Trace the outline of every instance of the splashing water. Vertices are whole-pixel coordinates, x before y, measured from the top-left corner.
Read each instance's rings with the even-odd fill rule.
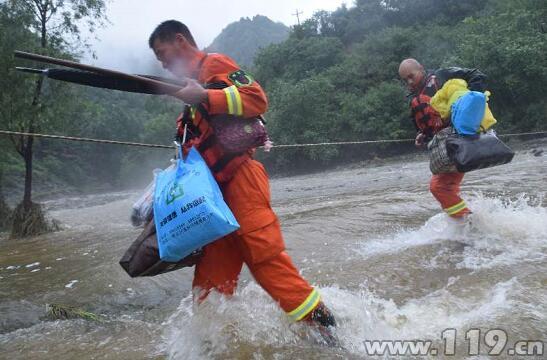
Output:
[[[449,327],[462,331],[478,326],[495,326],[497,319],[503,319],[511,310],[523,305],[517,298],[523,287],[516,275],[504,281],[493,281],[487,288],[481,283],[472,289],[464,275],[449,277],[446,285],[421,297],[404,299],[398,303],[391,299],[382,297],[369,290],[364,281],[359,291],[330,286],[320,288],[325,302],[337,316],[339,327],[335,330],[344,348],[337,351],[357,356],[365,354],[364,341],[368,339],[394,340],[401,339],[428,339],[441,340],[441,332]],[[543,262],[547,253],[547,209],[541,206],[542,198],[532,199],[522,194],[512,199],[491,198],[476,192],[469,202],[474,212],[465,222],[454,221],[444,214],[436,214],[417,230],[403,230],[393,235],[364,242],[356,250],[365,260],[387,254],[391,255],[451,241],[463,245],[453,264],[455,269],[467,269],[470,277],[480,271],[513,264]],[[167,322],[165,351],[173,358],[195,358],[220,357],[227,352],[238,354],[246,348],[248,353],[259,353],[263,356],[287,354],[287,349],[300,343],[299,348],[313,347],[312,343],[306,343],[305,331],[288,321],[281,311],[255,283],[248,283],[233,298],[227,299],[216,295],[207,300],[205,304],[197,308],[192,304],[191,297],[187,297]],[[541,314],[541,320],[546,321],[547,316]],[[441,254],[446,251],[444,247],[439,250]],[[543,301],[540,307],[547,307]]]
[[[480,193],[475,193],[473,197],[467,200],[473,212],[465,221],[454,220],[444,214],[438,214],[429,219],[425,224],[416,230],[402,230],[394,235],[371,240],[360,244],[357,250],[365,259],[386,253],[401,252],[413,247],[450,241],[460,242],[467,245],[463,260],[459,265],[461,267],[475,269],[503,264],[508,265],[524,260],[529,261],[544,261],[547,251],[547,208],[541,206],[544,197],[531,198],[525,194],[519,194],[515,199],[503,198],[489,198]]]
[[[194,305],[190,291],[192,269],[187,269],[149,279],[130,279],[116,263],[139,232],[129,225],[128,210],[137,194],[127,192],[51,201],[52,217],[63,221],[64,231],[16,242],[0,239],[0,357],[32,359],[114,358],[233,359],[299,359],[366,358],[364,340],[399,340],[428,339],[442,345],[441,332],[448,328],[457,329],[459,350],[467,347],[464,334],[470,328],[505,329],[511,342],[521,339],[545,339],[547,332],[547,210],[543,193],[547,176],[547,156],[536,157],[521,152],[510,165],[466,174],[462,193],[474,213],[464,222],[455,222],[440,212],[439,206],[427,191],[429,176],[426,162],[393,162],[375,167],[358,167],[271,181],[275,208],[281,219],[288,251],[305,278],[318,288],[324,301],[336,316],[339,326],[334,330],[342,348],[329,348],[319,345],[309,327],[289,321],[281,309],[254,281],[247,271],[242,274],[239,288],[231,299],[213,293],[201,306]],[[81,320],[49,321],[42,318],[47,303],[62,303],[101,315],[106,321],[94,323]],[[454,359],[466,358],[460,352]]]
[[[264,356],[276,355],[290,357],[291,351],[297,354],[304,350],[359,355],[365,354],[364,341],[368,339],[388,340],[425,338],[437,340],[447,324],[458,329],[471,327],[479,322],[495,318],[513,305],[509,295],[515,288],[516,278],[496,285],[475,300],[460,298],[451,292],[450,286],[418,299],[412,299],[399,306],[391,300],[382,299],[365,290],[359,291],[344,290],[337,287],[325,287],[320,289],[326,304],[331,307],[338,319],[338,328],[334,331],[341,341],[342,349],[330,349],[322,348],[308,341],[305,325],[291,324],[279,309],[256,284],[250,283],[240,290],[237,295],[229,299],[214,295],[198,308],[193,305],[190,297],[184,299],[177,310],[165,324],[165,344],[159,352],[167,352],[172,359],[184,359],[221,358],[227,354],[237,355],[258,353]]]

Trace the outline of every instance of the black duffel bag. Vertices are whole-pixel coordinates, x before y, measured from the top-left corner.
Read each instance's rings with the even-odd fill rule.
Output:
[[[145,227],[139,236],[128,249],[119,262],[122,267],[131,277],[139,277],[154,276],[180,269],[186,267],[190,267],[195,265],[201,256],[201,251],[196,251],[178,262],[174,263],[170,262],[165,262],[160,259],[158,245],[154,220],[152,219]]]
[[[506,164],[512,161],[515,154],[513,150],[506,145],[496,136],[494,132],[486,133],[474,136],[463,136],[454,134],[446,139],[446,147],[448,155],[455,165],[458,172],[466,172]]]

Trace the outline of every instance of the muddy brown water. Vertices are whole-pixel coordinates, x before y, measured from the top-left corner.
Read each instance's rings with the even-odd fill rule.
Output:
[[[230,300],[213,295],[199,308],[192,304],[190,289],[192,270],[188,269],[148,279],[130,279],[116,262],[139,232],[128,220],[130,206],[139,194],[126,192],[67,198],[46,202],[51,215],[64,223],[64,231],[24,240],[0,240],[0,358],[11,359],[209,359],[299,359],[366,358],[364,340],[397,340],[430,339],[442,345],[441,332],[448,328],[457,329],[457,358],[466,358],[465,331],[472,328],[506,330],[510,343],[523,339],[547,341],[547,202],[544,197],[547,186],[547,155],[536,156],[521,150],[511,164],[467,174],[462,191],[474,212],[469,222],[462,225],[447,219],[428,191],[429,172],[426,161],[390,161],[383,165],[359,166],[309,175],[272,180],[273,204],[281,220],[289,253],[306,278],[319,288],[326,304],[333,309],[339,324],[336,333],[341,342],[342,348],[330,349],[310,341],[308,330],[298,324],[291,324],[277,306],[254,282],[245,269],[236,295]],[[102,322],[79,320],[51,321],[44,318],[47,303],[61,303],[80,307],[103,316]],[[482,358],[488,358],[487,347],[482,346]]]

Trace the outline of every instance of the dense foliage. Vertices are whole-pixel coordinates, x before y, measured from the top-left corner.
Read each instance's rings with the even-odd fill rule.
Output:
[[[269,115],[271,135],[277,143],[318,142],[348,140],[412,138],[415,131],[408,117],[408,106],[405,100],[406,90],[398,78],[398,64],[408,56],[418,59],[429,69],[451,66],[478,68],[488,75],[489,88],[492,93],[491,106],[499,122],[499,132],[543,130],[547,108],[545,97],[547,74],[547,23],[547,2],[539,0],[413,0],[357,0],[353,8],[342,7],[332,13],[320,12],[299,27],[294,28],[288,40],[280,44],[270,46],[259,54],[256,60],[255,75],[267,89],[272,104]],[[319,164],[348,158],[348,154],[362,158],[369,152],[378,152],[369,146],[361,148],[361,153],[347,147],[342,149],[329,148],[289,151],[265,159],[285,168],[298,161]]]
[[[257,56],[251,71],[266,89],[270,98],[269,128],[273,141],[279,144],[374,139],[392,139],[413,137],[415,131],[409,120],[405,89],[398,78],[398,63],[406,57],[415,57],[430,69],[446,66],[477,67],[487,74],[492,93],[491,106],[499,121],[499,132],[545,130],[547,67],[547,3],[543,0],[358,0],[352,6],[340,8],[333,12],[320,12],[299,26],[293,28],[286,40],[262,49]],[[182,105],[168,98],[127,94],[47,82],[43,100],[49,113],[40,131],[70,135],[169,144],[174,133],[174,120]],[[164,166],[171,154],[167,151],[43,140],[36,145],[35,179],[43,190],[47,184],[63,184],[63,188],[110,187],[149,179],[151,168]],[[0,31],[11,36],[0,36],[0,79],[2,83],[0,129],[10,128],[10,116],[27,117],[29,103],[32,99],[32,77],[14,73],[12,51],[16,48],[35,50],[37,34],[11,13],[1,12]],[[260,155],[272,168],[295,169],[304,165],[321,166],[347,160],[365,159],[373,154],[381,156],[391,149],[374,146],[331,147],[274,151],[271,155]],[[4,174],[4,191],[19,189],[24,167],[8,138],[0,137],[0,168]],[[232,32],[230,25],[214,44],[216,51],[244,53],[253,45],[261,46],[255,30]],[[266,21],[262,16],[240,21],[240,26]],[[247,58],[241,57],[242,63],[251,63]]]
[[[50,42],[50,46],[44,50],[40,45],[40,33],[34,30],[32,18],[26,12],[4,3],[0,5],[0,32],[10,35],[0,37],[0,129],[19,131],[29,131],[29,119],[39,119],[33,125],[36,132],[98,138],[168,143],[173,137],[173,119],[182,107],[178,102],[164,98],[88,88],[45,79],[42,86],[39,107],[32,107],[37,76],[15,71],[15,66],[43,67],[43,65],[13,58],[13,50],[44,52],[50,55],[68,58],[77,58],[78,53],[60,39]],[[33,178],[39,193],[49,193],[70,189],[111,188],[119,184],[120,179],[131,181],[133,170],[142,168],[145,160],[153,161],[155,157],[123,147],[112,145],[103,146],[94,144],[35,139],[34,144]],[[0,136],[0,171],[5,195],[11,199],[19,197],[25,174],[25,164],[15,145],[21,142],[21,138]],[[165,152],[153,150],[151,155],[158,154],[165,162]]]

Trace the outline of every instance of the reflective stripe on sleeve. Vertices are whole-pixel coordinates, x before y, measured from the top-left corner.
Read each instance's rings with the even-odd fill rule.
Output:
[[[320,296],[319,292],[314,288],[310,295],[306,298],[302,304],[288,314],[289,317],[294,321],[298,321],[302,319],[312,311],[318,304],[320,300]]]
[[[241,98],[239,91],[235,85],[230,86],[224,89],[226,97],[228,108],[228,114],[232,115],[241,116],[243,115],[243,106]]]

